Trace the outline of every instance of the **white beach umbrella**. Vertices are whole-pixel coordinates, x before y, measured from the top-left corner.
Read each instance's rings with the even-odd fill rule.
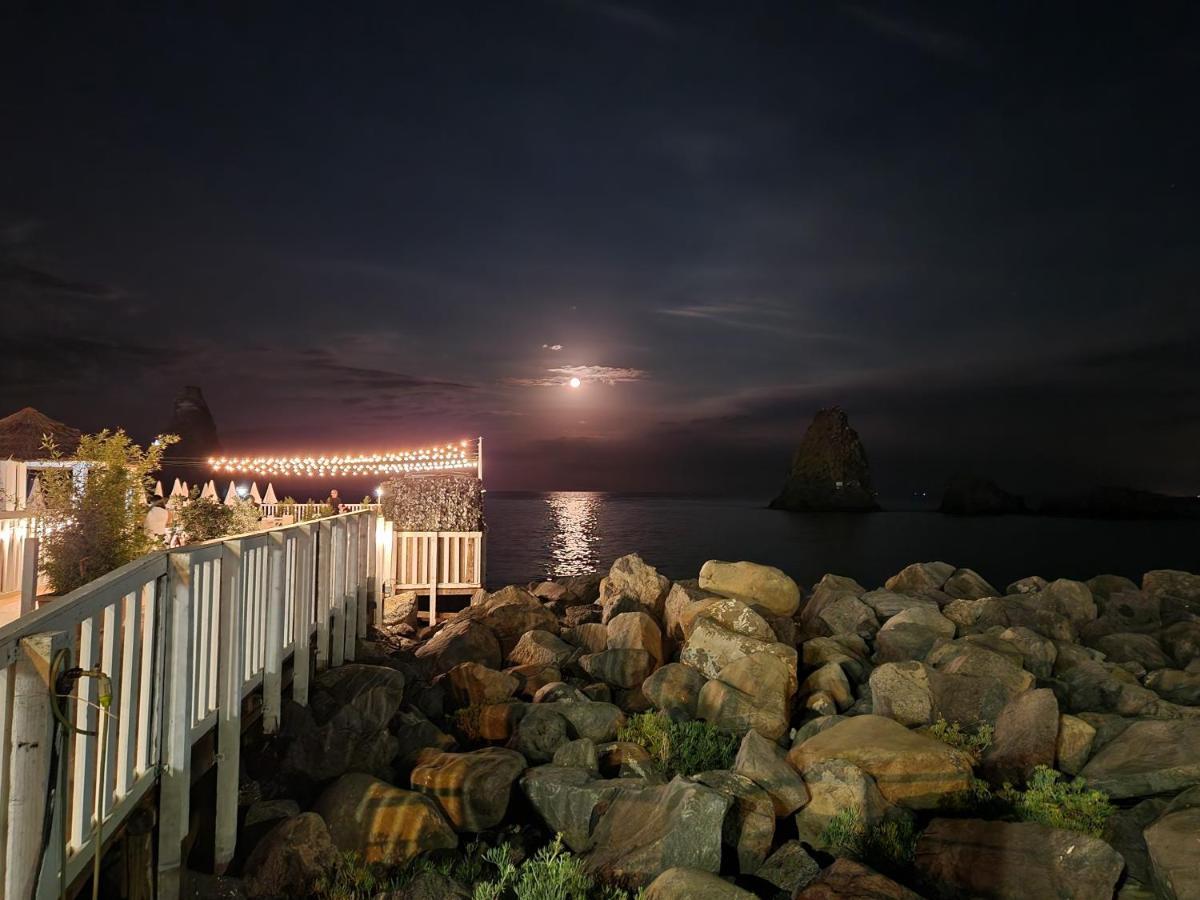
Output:
[[[40,476],[35,476],[26,497],[25,504],[27,510],[43,510],[44,502],[41,485]]]
[[[180,479],[176,478],[170,493],[170,498],[181,497],[186,497],[186,493],[182,486]]]
[[[211,481],[206,482],[200,494],[200,499],[207,499],[216,500],[218,497],[214,482],[210,480]]]
[[[257,482],[253,482],[250,491],[250,499],[257,505],[261,505],[262,501],[262,497],[257,486]]]
[[[272,484],[268,483],[266,490],[261,501],[265,504],[269,504],[273,505],[278,503]]]
[[[185,479],[182,483],[182,490],[184,498],[190,497],[190,488],[188,483]]]
[[[161,480],[157,480],[155,486],[154,491],[154,495],[161,498],[164,497],[164,491],[163,486]]]
[[[239,498],[235,483],[231,480],[225,496],[224,503],[231,506],[236,504]]]

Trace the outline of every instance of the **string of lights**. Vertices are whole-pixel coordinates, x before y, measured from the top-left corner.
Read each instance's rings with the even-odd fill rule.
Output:
[[[456,444],[452,443],[420,449],[378,453],[305,456],[214,457],[208,459],[208,466],[218,473],[267,477],[319,477],[380,475],[475,470],[479,468],[479,449],[470,441],[464,440]]]

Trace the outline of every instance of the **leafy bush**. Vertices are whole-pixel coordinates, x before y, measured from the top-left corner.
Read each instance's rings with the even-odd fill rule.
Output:
[[[186,536],[185,540],[190,543],[206,541],[232,533],[233,508],[209,498],[196,497],[177,506],[175,512],[179,526]]]
[[[823,841],[834,855],[847,857],[871,866],[883,872],[893,872],[905,870],[913,861],[918,836],[911,820],[907,818],[890,819],[870,824],[864,823],[856,809],[844,809],[833,817],[823,833]]]
[[[940,715],[934,724],[923,730],[927,734],[969,755],[976,766],[992,742],[994,731],[993,726],[983,723],[970,730],[965,729],[957,722],[949,723]]]
[[[172,435],[161,436],[144,450],[122,430],[104,430],[96,434],[83,436],[72,458],[89,464],[86,474],[77,479],[72,468],[47,469],[43,474],[44,519],[46,527],[43,545],[45,560],[42,567],[56,592],[66,593],[157,548],[155,541],[143,528],[147,510],[144,501],[153,487],[151,474],[159,469],[164,449],[179,439]],[[51,440],[46,444],[52,458],[63,458]]]
[[[619,730],[618,739],[639,744],[647,751],[666,777],[671,778],[677,774],[688,775],[715,769],[728,769],[732,767],[739,745],[738,737],[720,731],[709,723],[700,721],[676,722],[659,712],[648,712],[631,717]]]
[[[1116,811],[1107,795],[1101,791],[1088,788],[1085,781],[1080,776],[1070,781],[1061,781],[1062,773],[1045,766],[1038,766],[1030,777],[1025,791],[1019,791],[1006,784],[1000,793],[1001,797],[1010,803],[1016,816],[1023,821],[1037,822],[1052,827],[1070,830],[1097,837],[1101,837],[1108,819]]]

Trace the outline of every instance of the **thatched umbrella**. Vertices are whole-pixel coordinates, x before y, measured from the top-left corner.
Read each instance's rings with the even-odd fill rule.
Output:
[[[80,431],[48,417],[30,406],[0,420],[0,457],[26,461],[48,459],[50,454],[44,447],[45,438],[50,436],[64,456],[69,456],[77,449],[81,436]]]

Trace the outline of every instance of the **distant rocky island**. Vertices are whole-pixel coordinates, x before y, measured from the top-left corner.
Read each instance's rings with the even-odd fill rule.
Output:
[[[982,515],[1017,514],[1028,512],[1024,498],[1003,489],[990,479],[967,476],[957,476],[950,481],[944,492],[939,511],[946,514],[971,516]]]
[[[847,415],[841,408],[831,407],[817,412],[794,455],[789,475],[780,493],[770,504],[771,509],[812,512],[840,511],[845,512],[866,512],[879,510],[866,452],[858,433],[850,426]]]

